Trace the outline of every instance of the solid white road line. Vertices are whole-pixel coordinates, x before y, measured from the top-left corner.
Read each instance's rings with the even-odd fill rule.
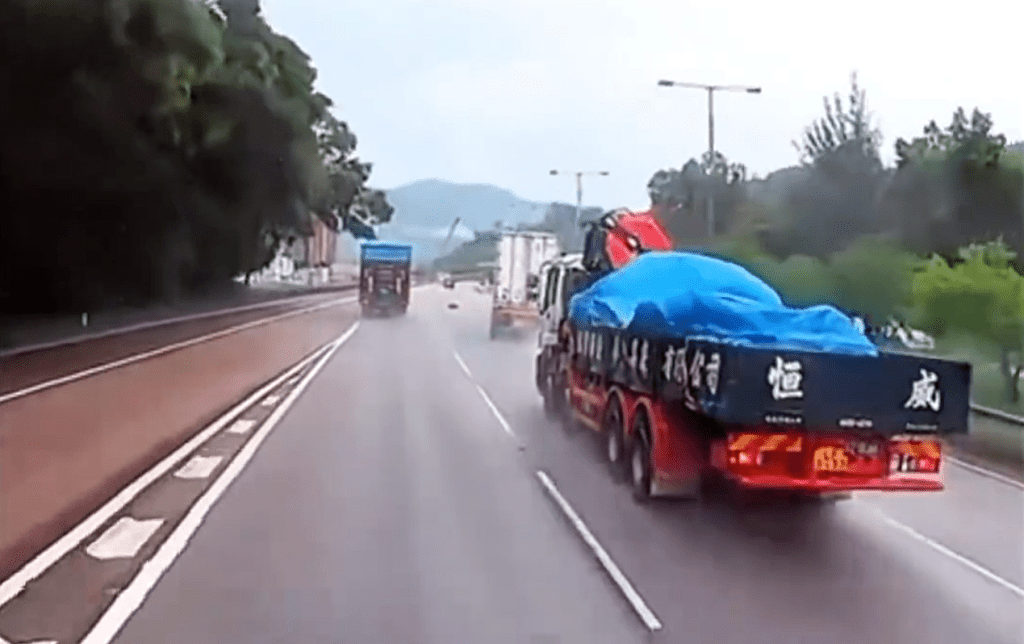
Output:
[[[79,644],[107,644],[112,640],[140,606],[161,577],[183,551],[207,514],[254,456],[258,448],[340,346],[350,338],[358,326],[358,322],[334,342],[301,381],[272,413],[256,433],[229,464],[222,474],[196,502],[179,524],[159,548],[154,556],[143,565],[139,572],[120,593]]]
[[[196,455],[177,471],[174,476],[181,479],[203,479],[208,478],[225,457],[221,455],[211,456],[206,456]]]
[[[152,468],[140,476],[92,514],[56,541],[0,584],[0,607],[22,592],[28,583],[44,572],[68,552],[75,548],[155,481],[173,468],[201,445],[288,378],[299,372],[331,346],[327,345],[313,353],[238,404]],[[349,331],[359,326],[357,321]]]
[[[1024,589],[998,575],[970,559],[953,551],[947,547],[886,515],[878,508],[872,507],[880,516],[883,521],[892,527],[898,529],[942,554],[954,560],[993,582],[999,585],[1024,599]]]
[[[962,460],[951,456],[946,456],[946,460],[960,467],[1019,489],[1024,489],[1024,483],[1007,476]]]
[[[86,554],[100,560],[132,558],[166,521],[161,518],[141,520],[126,516],[120,518],[85,549]]]
[[[661,631],[662,624],[633,586],[597,540],[586,525],[559,491],[548,475],[542,471],[537,471],[536,475],[547,492],[570,521],[584,541],[594,553],[603,567],[624,595],[650,632]]]
[[[88,377],[195,345],[276,321],[355,301],[355,297],[349,297],[329,301],[329,302],[257,320],[202,336],[169,345],[77,372],[55,379],[47,381],[16,391],[0,395],[0,404],[36,393],[43,390],[59,386]]]
[[[255,425],[257,421],[246,419],[239,419],[234,422],[226,431],[233,434],[244,434],[249,432]]]

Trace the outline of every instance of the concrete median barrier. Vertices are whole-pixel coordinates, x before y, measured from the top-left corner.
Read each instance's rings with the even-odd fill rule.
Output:
[[[7,576],[83,518],[96,507],[248,393],[322,345],[340,336],[358,317],[353,304],[340,304],[246,329],[20,397],[0,405],[0,577]]]

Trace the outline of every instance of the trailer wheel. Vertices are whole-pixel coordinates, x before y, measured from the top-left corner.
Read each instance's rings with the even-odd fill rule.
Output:
[[[489,339],[493,340],[497,338],[498,330],[497,320],[495,313],[492,308],[489,326]]]
[[[544,376],[544,389],[542,394],[545,414],[550,420],[559,420],[562,412],[562,405],[560,404],[564,399],[562,392],[557,388],[556,377],[554,374],[548,374]]]
[[[612,397],[605,419],[603,435],[605,440],[606,454],[612,479],[618,482],[623,481],[627,474],[625,465],[626,459],[624,454],[623,425],[623,414],[618,397]]]
[[[574,434],[577,428],[578,423],[573,410],[571,391],[567,374],[556,372],[552,377],[554,384],[553,400],[557,401],[556,403],[557,409],[556,414],[560,417],[563,430],[568,434]]]
[[[651,452],[648,423],[645,413],[639,412],[634,422],[630,453],[630,475],[633,498],[638,503],[646,503],[651,499],[652,473]]]

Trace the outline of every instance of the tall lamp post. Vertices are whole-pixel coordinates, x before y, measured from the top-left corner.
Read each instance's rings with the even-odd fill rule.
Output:
[[[577,194],[577,201],[574,225],[573,227],[574,233],[574,237],[578,235],[578,231],[582,215],[582,176],[608,176],[610,171],[561,171],[552,169],[549,174],[553,176],[562,175],[574,175],[576,180]]]
[[[708,170],[713,171],[714,155],[714,119],[713,112],[715,91],[729,91],[744,92],[752,94],[760,94],[762,90],[758,87],[753,87],[730,85],[713,85],[665,80],[658,80],[658,86],[667,87],[676,87],[706,90],[708,98],[708,127],[709,161],[713,166]],[[708,196],[708,213],[707,222],[709,239],[714,237],[715,227],[714,195],[712,189]]]

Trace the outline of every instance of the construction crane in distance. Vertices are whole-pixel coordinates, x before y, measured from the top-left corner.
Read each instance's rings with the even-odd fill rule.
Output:
[[[443,243],[438,255],[443,256],[452,238],[456,228],[460,221],[460,217],[456,217],[451,226],[447,236]]]

